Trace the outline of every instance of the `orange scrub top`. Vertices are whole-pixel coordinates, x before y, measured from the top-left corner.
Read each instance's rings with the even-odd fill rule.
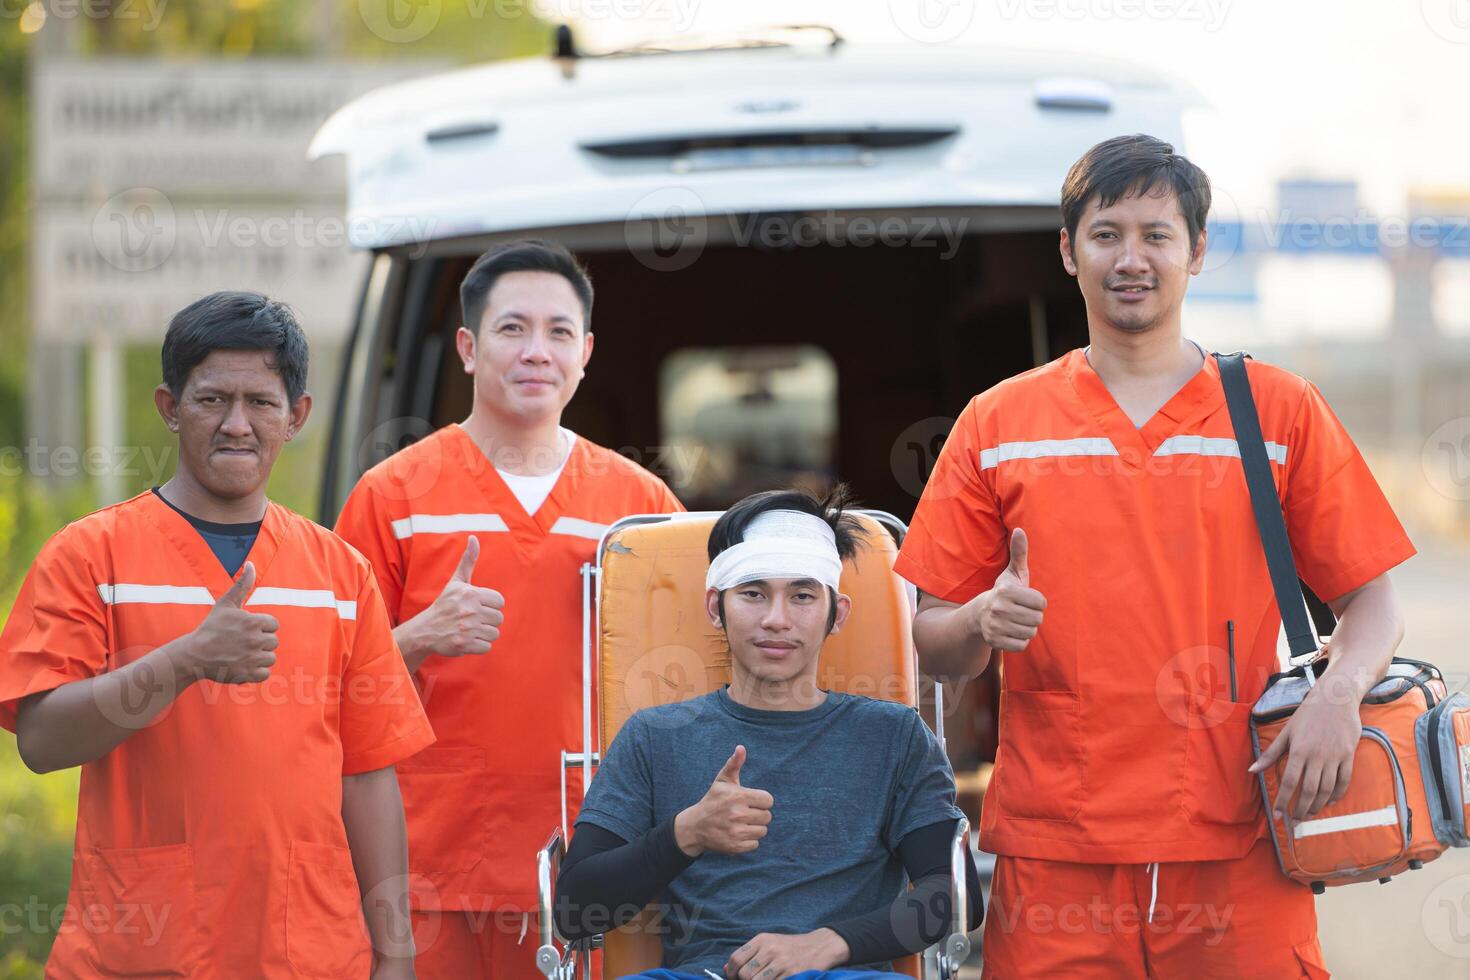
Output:
[[[582,752],[582,565],[593,561],[597,542],[607,525],[629,514],[683,511],[682,505],[658,478],[617,453],[577,437],[559,479],[534,515],[528,515],[485,455],[460,425],[451,423],[370,469],[351,492],[335,530],[370,558],[394,624],[414,618],[437,598],[462,558],[471,533],[481,542],[472,584],[502,592],[505,618],[494,646],[485,656],[429,657],[413,676],[440,741],[397,768],[408,821],[413,908],[423,910],[532,910],[536,904],[536,854],[561,820],[561,751]],[[580,769],[567,774],[568,821],[574,820],[583,790]]]
[[[971,399],[944,446],[895,567],[925,593],[960,604],[989,589],[1008,562],[1010,529],[1022,527],[1028,536],[1030,582],[1048,601],[1041,628],[1022,653],[1001,652],[1000,747],[980,820],[983,845],[998,854],[1072,862],[1133,863],[1239,859],[1266,830],[1258,787],[1252,776],[1247,714],[1276,666],[1280,622],[1214,357],[1141,428],[1134,427],[1079,349],[1002,383]],[[1320,597],[1334,600],[1412,556],[1413,547],[1347,433],[1313,384],[1273,365],[1247,363],[1299,573]],[[1228,622],[1233,622],[1236,696],[1231,700]]]
[[[364,558],[325,529],[271,502],[250,554],[258,578],[244,608],[279,620],[277,660],[266,682],[236,686],[201,680],[188,687],[160,716],[99,759],[82,766],[70,899],[46,970],[49,978],[88,978],[128,976],[214,978],[366,977],[372,960],[341,812],[343,776],[388,767],[432,742],[434,737],[401,660],[376,583]],[[74,522],[52,537],[34,562],[0,640],[0,724],[14,732],[19,698],[121,667],[196,628],[233,581],[196,529],[149,491]],[[128,723],[124,704],[113,721]]]

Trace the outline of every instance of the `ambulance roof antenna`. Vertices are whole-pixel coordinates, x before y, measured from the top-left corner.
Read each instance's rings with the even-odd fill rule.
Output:
[[[559,68],[564,79],[570,79],[574,77],[576,63],[582,56],[577,49],[572,28],[567,24],[561,24],[556,26],[554,33],[554,47],[552,59]]]

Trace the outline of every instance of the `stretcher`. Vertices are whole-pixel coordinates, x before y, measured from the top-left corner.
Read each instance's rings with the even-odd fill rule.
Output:
[[[566,797],[567,779],[579,770],[586,787],[603,752],[633,711],[705,695],[730,681],[729,653],[722,634],[709,623],[704,604],[708,537],[719,513],[634,515],[609,526],[600,539],[594,562],[582,566],[583,751],[562,753],[562,820],[537,856],[540,926],[537,967],[548,980],[593,980],[593,949],[602,949],[601,976],[612,978],[659,967],[662,955],[656,905],[650,905],[628,924],[601,935],[569,944],[556,931],[552,911],[553,891],[568,837]],[[919,671],[911,630],[916,602],[912,587],[891,570],[907,526],[883,511],[856,511],[867,532],[867,542],[843,571],[840,589],[852,599],[852,612],[844,629],[824,642],[818,674],[819,687],[898,702],[919,709]],[[965,865],[970,826],[962,818],[951,845],[953,921],[942,943],[894,964],[896,970],[923,980],[951,980],[970,953]],[[935,685],[935,733],[943,743],[943,691]]]

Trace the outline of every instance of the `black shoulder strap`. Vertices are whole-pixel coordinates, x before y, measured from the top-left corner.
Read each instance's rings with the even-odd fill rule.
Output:
[[[1237,352],[1230,354],[1216,354],[1226,398],[1263,549],[1293,657],[1300,657],[1318,650],[1318,642],[1304,612],[1301,600],[1305,600],[1321,635],[1329,635],[1336,623],[1331,610],[1297,576],[1280,503],[1270,471],[1262,432],[1245,365],[1246,353]]]

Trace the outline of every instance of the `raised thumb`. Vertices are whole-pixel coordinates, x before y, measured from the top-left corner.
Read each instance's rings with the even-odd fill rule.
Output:
[[[715,781],[724,781],[740,786],[740,770],[746,758],[746,748],[742,745],[737,745],[734,751],[717,775]]]
[[[1018,527],[1012,533],[1010,544],[1010,557],[1009,568],[1019,579],[1022,585],[1029,587],[1028,544],[1027,538],[1023,529]]]
[[[479,556],[479,546],[478,539],[472,535],[468,539],[465,550],[452,577],[455,580],[467,583],[471,582],[473,572]]]
[[[215,606],[229,606],[240,609],[255,584],[255,570],[252,562],[247,561],[242,568],[239,576],[232,585],[216,602]]]

